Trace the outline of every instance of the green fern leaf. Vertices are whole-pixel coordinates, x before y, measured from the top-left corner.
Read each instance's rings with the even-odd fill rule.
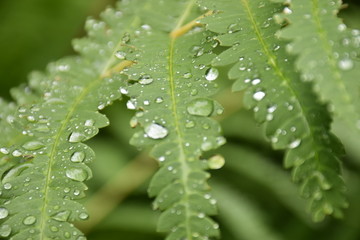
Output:
[[[127,40],[127,33],[139,26],[136,1],[121,4],[121,12],[108,8],[101,17],[105,21],[88,20],[86,26],[89,38],[74,41],[74,48],[80,53],[79,57],[66,58],[50,64],[46,74],[37,73],[32,75],[30,86],[35,96],[22,94],[17,90],[13,91],[20,105],[14,117],[14,124],[26,135],[25,139],[17,139],[16,144],[8,148],[9,154],[26,160],[29,155],[31,160],[26,161],[22,160],[7,171],[3,171],[1,197],[4,201],[0,209],[0,236],[6,229],[5,236],[15,240],[31,239],[85,239],[84,235],[70,222],[87,219],[88,215],[82,205],[76,201],[84,196],[84,192],[87,188],[83,182],[90,178],[92,174],[87,164],[94,158],[94,153],[88,146],[82,143],[97,134],[99,128],[109,125],[106,117],[98,112],[121,96],[119,89],[124,83],[126,78],[117,73],[131,63],[118,56],[119,52]],[[38,94],[41,98],[37,99]]]
[[[229,72],[229,78],[237,80],[233,86],[234,91],[246,89],[244,101],[247,106],[254,109],[256,120],[266,123],[266,134],[275,149],[287,149],[285,165],[293,168],[293,179],[301,184],[301,192],[304,197],[309,198],[310,207],[314,220],[320,221],[325,215],[330,214],[341,216],[342,208],[346,206],[346,202],[344,198],[344,184],[340,174],[340,158],[343,154],[342,146],[334,136],[329,132],[330,118],[324,106],[319,104],[315,96],[312,92],[310,83],[303,83],[293,67],[294,60],[285,53],[285,42],[281,42],[273,35],[280,27],[274,21],[271,15],[282,10],[282,5],[271,3],[266,1],[242,0],[237,3],[233,1],[219,1],[205,0],[201,3],[207,8],[217,10],[218,14],[207,17],[202,22],[206,24],[208,29],[217,33],[217,38],[221,45],[229,48],[216,57],[213,62],[213,66],[233,65]]]
[[[313,81],[315,90],[323,100],[330,103],[333,110],[336,114],[347,122],[353,127],[360,128],[359,84],[357,80],[360,75],[359,49],[360,43],[360,31],[347,29],[346,25],[336,16],[341,5],[341,1],[323,0],[314,0],[310,1],[296,0],[290,2],[289,6],[285,8],[283,16],[288,20],[290,24],[279,32],[280,37],[293,41],[287,45],[287,50],[292,53],[298,55],[296,66],[302,73],[303,80],[308,81]],[[298,33],[301,28],[302,34]]]
[[[212,57],[212,36],[207,35],[202,29],[196,28],[187,32],[190,28],[184,22],[192,20],[200,15],[194,1],[154,1],[154,5],[148,11],[153,12],[157,9],[167,9],[167,13],[154,20],[146,19],[147,26],[130,40],[129,44],[135,49],[141,49],[132,53],[133,61],[137,63],[126,71],[131,81],[129,86],[126,90],[130,99],[127,104],[128,108],[137,110],[136,115],[130,122],[133,127],[139,125],[144,128],[133,136],[131,143],[139,147],[152,146],[151,155],[160,163],[160,169],[152,179],[149,188],[149,195],[156,198],[154,202],[154,208],[163,211],[160,217],[157,231],[170,232],[166,239],[170,240],[189,239],[206,239],[219,236],[218,225],[207,215],[214,215],[216,211],[215,201],[210,194],[210,189],[206,181],[210,176],[205,170],[211,168],[219,168],[223,162],[221,157],[215,156],[207,160],[202,160],[201,156],[203,152],[217,147],[225,142],[224,138],[220,135],[220,128],[218,123],[208,117],[221,112],[222,108],[208,97],[217,91],[218,86],[215,80],[218,75],[217,70],[208,67]],[[164,23],[157,28],[157,21]],[[173,19],[170,24],[166,19]]]

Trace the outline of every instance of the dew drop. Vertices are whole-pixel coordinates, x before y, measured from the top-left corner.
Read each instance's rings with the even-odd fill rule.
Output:
[[[292,13],[292,10],[290,8],[286,7],[285,7],[283,11],[284,13],[284,14],[288,15]]]
[[[115,55],[118,59],[123,60],[126,58],[126,53],[122,51],[117,51],[115,54]]]
[[[192,74],[189,72],[185,73],[184,73],[183,77],[186,79],[188,79],[192,77]]]
[[[212,81],[216,80],[219,74],[219,73],[218,69],[214,68],[210,68],[206,71],[205,76],[206,80],[211,81]]]
[[[154,123],[151,124],[145,127],[145,132],[150,138],[155,139],[161,139],[167,136],[168,134],[168,130],[164,127],[158,124]]]
[[[66,211],[62,211],[57,213],[50,217],[53,219],[61,222],[64,222],[68,220],[71,213],[69,210],[64,210]]]
[[[5,183],[3,186],[4,189],[8,190],[12,188],[12,185],[9,183]]]
[[[301,144],[301,139],[296,139],[290,143],[288,147],[291,149],[293,149],[297,147]]]
[[[27,225],[31,225],[35,223],[36,221],[36,217],[32,216],[29,216],[27,217],[23,220],[23,224]]]
[[[213,101],[203,98],[197,98],[199,99],[195,99],[190,102],[187,107],[187,112],[192,115],[201,116],[209,116],[213,111],[214,106],[213,105]]]
[[[22,155],[22,154],[23,153],[18,150],[14,150],[12,153],[12,154],[14,157],[18,157]]]
[[[208,167],[211,169],[219,169],[223,167],[225,163],[225,160],[223,156],[219,155],[216,155],[214,156],[210,158],[209,157],[208,163]]]
[[[70,134],[69,138],[69,142],[75,143],[80,142],[85,139],[85,137],[82,133],[76,132],[74,132]]]
[[[85,121],[84,125],[88,127],[93,126],[95,122],[94,120],[90,119],[89,119]]]
[[[191,96],[193,96],[197,95],[198,91],[199,90],[193,89],[190,91]]]
[[[124,95],[128,94],[128,90],[126,88],[120,87],[120,89],[119,89],[121,94],[126,94]]]
[[[66,176],[71,179],[77,181],[81,182],[85,181],[88,177],[88,176],[87,172],[83,169],[81,168],[73,168],[66,170]]]
[[[84,161],[85,157],[85,153],[83,152],[74,152],[71,157],[70,160],[73,162],[79,163]]]
[[[257,79],[252,80],[251,84],[253,85],[257,85],[262,82],[261,81],[261,80],[257,78]]]
[[[9,154],[9,150],[7,148],[3,147],[1,149],[0,147],[0,152],[4,154]]]
[[[84,213],[80,213],[79,216],[80,219],[84,220],[88,219],[89,215],[87,213],[83,212]]]
[[[3,219],[7,217],[9,213],[7,209],[2,207],[0,209],[0,219]]]
[[[133,110],[137,108],[136,107],[137,103],[135,99],[131,99],[127,101],[126,105],[129,110]]]
[[[145,85],[149,84],[153,82],[153,78],[149,75],[147,74],[142,76],[141,76],[139,80],[139,83]]]
[[[22,147],[28,150],[36,150],[44,147],[45,146],[42,142],[38,141],[30,141],[26,143],[22,146]]]
[[[201,150],[206,151],[208,151],[212,149],[213,147],[212,143],[207,141],[205,143],[204,141],[201,145]]]
[[[257,101],[261,101],[265,96],[266,95],[265,92],[261,91],[258,91],[253,94],[253,99]]]
[[[60,230],[55,226],[51,226],[50,229],[52,232],[57,232]]]
[[[353,61],[351,59],[345,58],[347,59],[343,59],[338,62],[338,67],[341,69],[346,71],[347,70],[351,70],[353,67]]]
[[[162,103],[163,102],[163,98],[162,97],[158,97],[155,99],[155,103]]]
[[[8,237],[11,233],[12,230],[10,226],[8,225],[1,225],[0,228],[0,237]]]

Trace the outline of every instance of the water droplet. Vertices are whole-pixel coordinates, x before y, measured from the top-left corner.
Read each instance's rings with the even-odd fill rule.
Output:
[[[79,240],[86,240],[86,237],[82,236],[80,236],[76,239]]]
[[[168,130],[164,127],[158,124],[154,123],[151,124],[145,127],[145,132],[150,138],[155,139],[161,139],[167,136],[168,134]]]
[[[83,160],[85,159],[85,153],[83,152],[74,152],[71,157],[70,160],[73,162],[79,163],[84,161]]]
[[[153,79],[150,75],[146,74],[147,75],[142,75],[139,80],[139,83],[145,85],[149,84],[153,82]]]
[[[229,25],[227,29],[228,29],[228,33],[230,34],[241,30],[241,28],[239,24],[237,23],[233,23]]]
[[[42,142],[38,141],[31,141],[26,143],[22,146],[22,147],[28,150],[36,150],[44,147],[45,146]]]
[[[136,109],[137,103],[135,99],[131,99],[127,101],[126,105],[129,110],[133,110]]]
[[[338,67],[341,69],[346,71],[347,70],[351,70],[353,67],[353,61],[351,59],[347,58],[343,59],[338,62]]]
[[[94,125],[95,121],[91,119],[89,119],[85,121],[84,125],[89,127]]]
[[[12,153],[12,154],[14,157],[18,157],[22,155],[22,154],[23,153],[18,150],[14,150]]]
[[[192,115],[201,116],[209,116],[213,111],[214,106],[213,105],[213,101],[203,98],[193,99],[188,105],[187,108],[188,113]]]
[[[197,95],[198,91],[197,89],[192,89],[190,93],[192,95],[190,96],[194,96]]]
[[[186,128],[193,128],[195,125],[194,121],[188,121],[185,125]]]
[[[80,142],[85,139],[85,137],[82,133],[76,132],[74,132],[70,134],[69,138],[69,142],[75,143]]]
[[[204,218],[205,216],[205,214],[203,213],[199,213],[198,216],[200,218]]]
[[[121,94],[126,94],[124,95],[128,94],[128,90],[126,88],[120,87],[119,91],[120,91]]]
[[[86,180],[88,178],[88,174],[87,173],[84,169],[80,168],[73,168],[66,170],[66,176],[71,179],[77,181],[81,182]]]
[[[27,225],[31,225],[35,223],[36,221],[36,217],[32,216],[29,216],[27,217],[23,220],[23,224]]]
[[[301,144],[301,139],[296,139],[290,143],[288,147],[291,149],[293,149],[297,147]]]
[[[141,28],[147,31],[150,31],[151,30],[151,26],[147,24],[145,24],[141,26]]]
[[[9,154],[9,150],[7,148],[3,147],[1,149],[0,147],[0,152],[4,154]]]
[[[7,217],[9,213],[7,209],[2,207],[0,209],[0,219],[3,219]]]
[[[156,103],[162,103],[163,102],[163,98],[161,97],[157,97],[155,100]]]
[[[80,219],[84,220],[88,219],[89,215],[87,213],[83,212],[84,213],[80,213],[79,216]]]
[[[257,78],[253,80],[252,80],[251,84],[253,85],[257,85],[262,82],[261,81],[261,80]]]
[[[192,76],[193,75],[189,72],[185,73],[184,73],[183,77],[187,79],[191,78]]]
[[[211,142],[206,141],[205,143],[204,141],[201,145],[201,150],[206,151],[208,151],[212,149],[213,148],[213,144]]]
[[[343,24],[339,24],[338,26],[338,30],[341,32],[345,31],[347,27],[346,25],[342,23]]]
[[[50,229],[52,232],[58,232],[59,229],[55,226],[51,226]]]
[[[118,59],[123,60],[126,58],[126,53],[122,51],[117,51],[115,54],[115,55]]]
[[[219,74],[219,73],[218,69],[214,68],[210,68],[206,71],[205,76],[206,80],[211,81],[212,81],[216,80]]]
[[[8,225],[1,225],[0,228],[0,236],[3,237],[7,237],[11,234],[11,230],[12,231],[10,226]]]
[[[3,186],[4,189],[8,190],[12,188],[12,185],[9,183],[5,183]]]
[[[261,91],[258,91],[253,94],[253,99],[257,101],[261,101],[265,96],[266,95],[265,92]]]
[[[223,156],[219,155],[216,155],[208,159],[208,165],[210,169],[219,169],[223,167],[225,163],[225,160]]]
[[[68,220],[71,213],[69,210],[64,210],[66,211],[62,211],[57,213],[50,217],[53,219],[59,221],[64,222]]]
[[[284,14],[288,15],[292,13],[292,10],[290,8],[286,7],[285,7],[283,11],[284,13]]]

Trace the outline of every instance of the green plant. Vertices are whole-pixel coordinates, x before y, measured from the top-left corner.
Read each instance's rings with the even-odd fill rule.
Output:
[[[226,143],[219,122],[224,111],[238,112],[242,104],[254,111],[256,121],[262,124],[273,149],[285,151],[285,166],[291,168],[294,181],[299,184],[301,195],[306,198],[314,221],[322,221],[326,215],[341,217],[348,204],[345,195],[345,185],[341,173],[341,160],[344,155],[343,145],[331,131],[331,117],[338,117],[349,123],[345,129],[351,129],[355,137],[359,135],[358,91],[360,31],[349,29],[336,17],[342,2],[329,0],[266,1],[252,0],[230,1],[202,0],[179,1],[134,0],[121,2],[115,10],[110,8],[104,11],[101,22],[90,18],[85,25],[89,37],[73,41],[79,56],[65,58],[49,64],[46,73],[35,72],[30,77],[28,85],[11,90],[15,103],[1,102],[2,112],[0,126],[3,137],[0,141],[2,183],[0,217],[1,221],[0,236],[12,239],[85,239],[82,232],[71,222],[86,220],[89,216],[80,200],[87,188],[84,182],[93,176],[88,166],[94,158],[94,151],[83,142],[98,134],[98,129],[110,125],[106,116],[98,112],[124,95],[128,109],[136,110],[135,116],[130,119],[130,125],[137,130],[131,138],[131,144],[150,153],[160,167],[151,180],[148,190],[150,196],[155,198],[153,206],[162,212],[158,220],[158,231],[167,233],[167,239],[208,239],[220,236],[219,225],[208,216],[217,215],[216,201],[207,182],[209,175],[208,170],[221,168],[224,164],[224,157],[211,151]],[[236,95],[231,97],[232,104],[227,104],[225,96],[214,100],[213,96],[220,90],[229,88],[227,78],[234,80],[232,91],[242,91],[243,97]],[[227,187],[221,186],[218,194],[223,201],[236,198]],[[227,152],[248,154],[246,150],[233,150],[230,143]],[[252,176],[254,170],[241,170]],[[152,164],[144,163],[144,167],[152,168]],[[268,163],[261,161],[255,168]],[[272,234],[264,234],[270,239]]]

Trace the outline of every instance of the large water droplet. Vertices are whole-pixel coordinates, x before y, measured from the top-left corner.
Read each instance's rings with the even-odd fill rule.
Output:
[[[253,94],[253,99],[257,101],[261,101],[265,96],[266,95],[265,92],[261,91],[258,91]]]
[[[225,160],[223,156],[219,155],[216,155],[208,159],[208,165],[210,169],[219,169],[223,167],[225,163]]]
[[[26,143],[22,146],[22,147],[28,150],[36,150],[44,147],[45,146],[42,142],[38,141],[31,141]]]
[[[9,150],[7,148],[3,147],[1,149],[0,147],[0,152],[4,154],[9,154]]]
[[[11,230],[12,231],[10,226],[8,225],[1,225],[0,228],[0,236],[3,237],[7,237],[11,234]]]
[[[84,220],[88,219],[89,215],[87,213],[83,212],[84,213],[80,213],[79,216],[80,219]]]
[[[136,109],[137,103],[135,99],[131,99],[127,101],[126,105],[128,109],[132,110]]]
[[[12,154],[14,157],[18,157],[22,155],[22,152],[18,150],[14,150],[12,153]]]
[[[72,168],[67,170],[66,171],[66,176],[71,179],[77,181],[81,182],[86,180],[88,176],[87,172],[84,169],[80,168]]]
[[[203,98],[193,99],[188,105],[187,108],[188,113],[192,115],[201,116],[208,116],[212,113],[214,108],[213,101]]]
[[[80,142],[85,139],[85,137],[82,133],[78,132],[73,132],[69,137],[69,142],[74,142],[72,143]]]
[[[118,59],[123,60],[126,58],[126,53],[122,51],[117,51],[115,54],[115,55]]]
[[[36,221],[36,217],[32,216],[29,216],[27,217],[23,220],[23,224],[27,225],[31,225],[35,223]]]
[[[57,213],[50,217],[53,219],[59,221],[64,222],[68,220],[71,213],[69,210],[64,210],[66,211],[62,211]]]
[[[9,183],[5,183],[3,186],[4,189],[8,190],[12,188],[12,185]]]
[[[2,207],[0,209],[0,219],[3,219],[7,217],[9,213],[7,209]]]
[[[206,80],[211,81],[212,81],[216,80],[219,74],[219,73],[218,69],[214,68],[210,68],[206,71],[205,76]]]
[[[80,163],[78,162],[83,162],[83,161],[85,158],[85,153],[83,152],[74,152],[71,157],[70,160],[73,162]]]
[[[93,119],[89,119],[85,121],[84,125],[88,127],[93,126],[95,122]]]
[[[340,60],[338,63],[339,68],[346,71],[347,70],[351,70],[353,67],[353,61],[351,59],[347,58]]]
[[[296,139],[290,143],[288,147],[291,149],[293,149],[297,147],[301,144],[301,139]]]
[[[153,78],[149,75],[147,74],[142,76],[141,76],[139,80],[139,83],[145,85],[149,84],[153,82]]]
[[[183,77],[187,79],[191,78],[192,76],[193,75],[189,72],[185,73],[184,73]]]
[[[145,132],[150,138],[155,139],[161,139],[167,136],[168,134],[168,130],[164,127],[158,124],[154,123],[151,124],[145,127]]]

